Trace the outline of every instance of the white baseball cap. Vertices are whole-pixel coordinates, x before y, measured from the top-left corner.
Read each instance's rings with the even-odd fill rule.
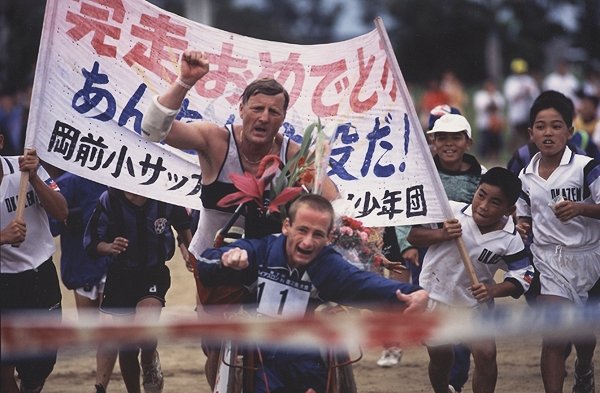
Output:
[[[438,132],[466,132],[467,136],[471,139],[471,127],[469,123],[465,117],[461,115],[449,113],[445,114],[435,121],[433,128],[429,131],[427,131],[427,134],[432,134]]]

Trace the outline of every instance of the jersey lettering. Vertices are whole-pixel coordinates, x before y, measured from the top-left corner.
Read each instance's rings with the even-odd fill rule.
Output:
[[[557,195],[561,195],[564,199],[569,200],[575,202],[582,202],[582,189],[575,187],[571,187],[569,188],[555,189],[551,189],[551,195],[553,200]]]
[[[501,255],[494,254],[493,252],[485,248],[484,248],[478,258],[478,261],[484,264],[497,264],[501,257]]]
[[[24,207],[26,208],[35,204],[39,203],[39,199],[33,190],[29,190],[25,195],[25,202]],[[10,213],[16,211],[17,207],[18,195],[8,197],[4,200],[7,210]]]

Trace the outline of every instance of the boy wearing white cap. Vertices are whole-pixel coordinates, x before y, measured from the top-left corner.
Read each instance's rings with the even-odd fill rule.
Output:
[[[435,149],[434,161],[449,199],[466,203],[470,201],[477,187],[481,175],[485,170],[474,156],[466,153],[473,144],[470,124],[464,116],[450,113],[444,115],[437,120],[428,134],[433,136],[433,145]]]

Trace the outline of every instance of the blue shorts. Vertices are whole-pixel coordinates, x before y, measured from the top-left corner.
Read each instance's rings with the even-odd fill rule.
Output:
[[[169,268],[165,265],[161,265],[149,267],[129,268],[121,266],[117,264],[111,264],[108,268],[102,303],[101,302],[100,310],[106,313],[120,315],[127,315],[135,313],[136,305],[145,298],[151,297],[159,300],[164,307],[166,293],[170,287],[171,281]]]

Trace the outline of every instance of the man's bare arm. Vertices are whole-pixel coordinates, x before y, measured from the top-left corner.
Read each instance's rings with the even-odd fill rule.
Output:
[[[211,123],[205,122],[186,123],[173,120],[189,90],[200,79],[209,72],[208,60],[204,53],[197,51],[187,51],[182,54],[180,61],[180,74],[178,78],[168,89],[153,102],[146,112],[142,126],[144,137],[153,141],[163,140],[168,144],[177,148],[193,149],[199,151],[205,151],[209,149],[209,143],[212,133],[221,128]]]

